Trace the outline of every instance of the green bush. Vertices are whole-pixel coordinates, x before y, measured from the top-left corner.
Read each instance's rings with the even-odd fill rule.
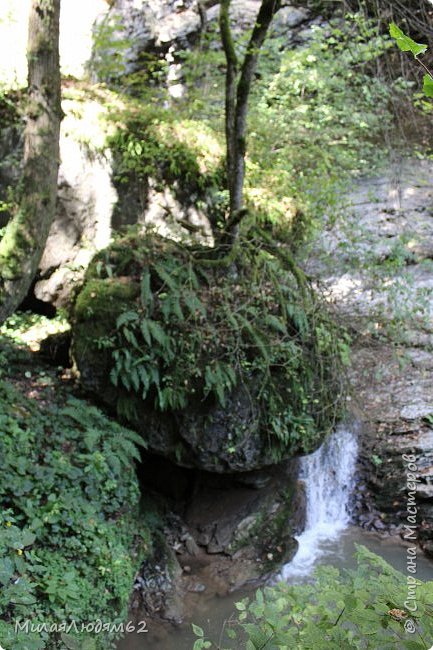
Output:
[[[197,626],[192,627],[198,638],[194,645],[194,650],[205,648],[244,648],[248,650],[332,650],[352,648],[362,650],[425,650],[431,646],[433,635],[433,582],[424,583],[410,573],[406,576],[392,568],[387,562],[360,545],[357,549],[357,568],[353,570],[322,567],[316,570],[314,582],[301,585],[289,585],[281,583],[274,587],[257,591],[254,601],[246,599],[236,604],[238,620],[229,624],[226,634],[233,642],[222,646],[205,639],[204,631]]]
[[[122,427],[82,400],[60,394],[54,397],[46,372],[40,374],[28,370],[21,386],[19,377],[15,385],[0,379],[0,506],[0,644],[7,650],[76,647],[71,639],[60,634],[15,632],[15,621],[49,624],[74,621],[79,625],[99,619],[113,624],[124,621],[135,569],[133,555],[139,548],[144,557],[148,533],[146,527],[137,523],[139,492],[133,461],[139,457],[136,444],[143,444],[137,435]],[[92,637],[79,636],[79,642],[90,648],[105,648],[110,645],[109,634]],[[40,386],[33,396],[29,385]]]
[[[369,171],[384,161],[386,150],[383,136],[394,127],[390,101],[396,96],[396,87],[378,74],[373,74],[380,66],[380,58],[391,45],[390,38],[379,34],[377,23],[367,20],[360,14],[353,14],[313,28],[311,39],[306,46],[285,50],[281,41],[270,41],[270,56],[261,58],[262,80],[255,85],[256,93],[251,105],[250,122],[248,186],[267,188],[268,194],[281,201],[285,196],[294,197],[307,222],[313,222],[325,215],[331,216],[340,192],[351,175]],[[278,219],[278,211],[270,209],[269,219]]]
[[[172,110],[151,106],[144,108],[141,103],[129,98],[122,111],[112,112],[109,119],[118,126],[108,138],[107,143],[113,152],[115,179],[120,185],[130,183],[145,183],[150,177],[162,185],[170,183],[174,192],[179,191],[175,182],[179,181],[184,185],[183,192],[201,194],[207,189],[221,186],[223,176],[220,163],[220,150],[214,133],[204,124],[193,120],[179,119],[179,114]]]
[[[276,232],[292,238],[304,236],[306,227],[314,225],[325,216],[332,216],[342,189],[352,175],[367,172],[385,160],[386,149],[384,136],[394,129],[393,100],[402,98],[402,80],[391,81],[381,74],[384,55],[392,45],[390,36],[380,34],[377,21],[367,19],[361,12],[340,16],[335,11],[333,19],[319,26],[313,26],[308,40],[302,45],[287,48],[287,36],[278,37],[271,33],[261,50],[258,73],[252,88],[248,120],[245,196],[250,209],[256,211],[259,218],[278,226]],[[223,133],[222,117],[224,108],[224,68],[220,53],[212,47],[208,50],[185,54],[184,68],[187,74],[188,93],[179,105],[179,116],[190,115],[213,129],[215,133]],[[238,51],[245,49],[245,40],[242,36],[237,43]]]

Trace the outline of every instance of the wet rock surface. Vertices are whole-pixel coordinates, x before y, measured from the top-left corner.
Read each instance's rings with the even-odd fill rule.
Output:
[[[162,489],[157,477],[164,475],[164,494],[170,504],[163,531],[155,543],[155,553],[145,561],[136,577],[131,604],[132,613],[136,610],[155,620],[179,623],[200,605],[216,596],[222,597],[236,590],[252,588],[262,582],[284,563],[291,560],[297,549],[297,543],[293,536],[303,529],[305,522],[306,503],[302,482],[297,482],[297,461],[291,461],[261,472],[248,473],[242,478],[179,469],[173,465],[171,473],[168,461],[152,456],[144,460],[141,468],[143,487],[147,494],[153,488]]]
[[[351,333],[354,341],[352,363],[347,375],[352,387],[351,409],[360,416],[365,428],[359,468],[361,480],[358,490],[357,519],[368,530],[405,534],[407,524],[415,525],[416,537],[426,553],[431,553],[433,533],[433,296],[433,164],[428,161],[400,160],[375,177],[363,179],[356,184],[345,198],[348,205],[333,225],[322,234],[314,246],[315,254],[306,265],[310,274],[319,279],[336,311]],[[414,520],[408,521],[408,503],[413,479],[416,483]]]

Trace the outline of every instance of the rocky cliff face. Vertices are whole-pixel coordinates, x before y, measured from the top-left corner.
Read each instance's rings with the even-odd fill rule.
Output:
[[[35,287],[35,294],[38,299],[59,306],[65,304],[73,287],[81,278],[96,251],[108,245],[112,236],[111,218],[117,195],[111,179],[111,159],[109,150],[104,146],[105,138],[103,123],[104,108],[98,101],[88,100],[78,102],[64,99],[63,108],[66,114],[61,127],[60,147],[61,163],[58,180],[57,212],[40,265],[39,277]]]
[[[433,166],[429,160],[391,160],[387,169],[357,183],[344,199],[350,207],[336,222],[334,227],[324,231],[315,246],[314,254],[309,256],[308,269],[327,287],[341,319],[353,333],[352,365],[349,376],[353,392],[352,404],[368,431],[362,440],[361,457],[365,508],[360,517],[361,524],[368,529],[406,533],[405,525],[414,524],[415,536],[429,555],[433,557],[433,378],[433,285],[431,263],[433,254],[432,219],[432,199]],[[411,483],[416,483],[416,514],[408,521],[408,502]]]
[[[212,35],[210,47],[214,49],[220,47],[218,35],[218,20],[219,8],[218,3],[213,0],[204,3],[196,0],[115,0],[103,21],[116,26],[118,39],[126,39],[129,43],[124,56],[124,71],[126,74],[144,71],[154,59],[167,63],[167,80],[170,94],[175,98],[183,94],[182,80],[183,76],[181,61],[178,55],[180,51],[190,49],[196,45],[205,33]],[[293,7],[289,5],[281,9],[275,18],[271,34],[284,37],[287,47],[309,16],[309,12],[304,8]],[[261,3],[260,0],[236,0],[232,3],[231,12],[232,24],[235,34],[253,27]]]

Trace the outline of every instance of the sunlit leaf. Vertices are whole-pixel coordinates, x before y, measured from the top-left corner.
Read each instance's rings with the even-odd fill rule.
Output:
[[[404,52],[411,52],[415,58],[421,54],[425,53],[427,49],[427,45],[417,43],[412,39],[406,35],[404,33],[395,23],[390,23],[389,30],[391,37],[395,39],[400,50]]]
[[[423,79],[423,90],[426,96],[429,97],[433,97],[433,79],[430,75],[426,74]]]

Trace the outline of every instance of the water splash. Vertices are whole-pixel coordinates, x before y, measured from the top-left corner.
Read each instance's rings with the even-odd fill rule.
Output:
[[[336,541],[341,533],[349,524],[350,516],[348,507],[350,496],[354,488],[355,470],[358,448],[355,433],[339,427],[336,432],[332,433],[319,449],[312,454],[301,459],[300,477],[305,482],[307,503],[306,524],[304,532],[297,537],[299,548],[293,560],[283,567],[281,575],[283,580],[294,577],[300,577],[309,575],[317,559],[328,551],[334,550],[332,543]]]

